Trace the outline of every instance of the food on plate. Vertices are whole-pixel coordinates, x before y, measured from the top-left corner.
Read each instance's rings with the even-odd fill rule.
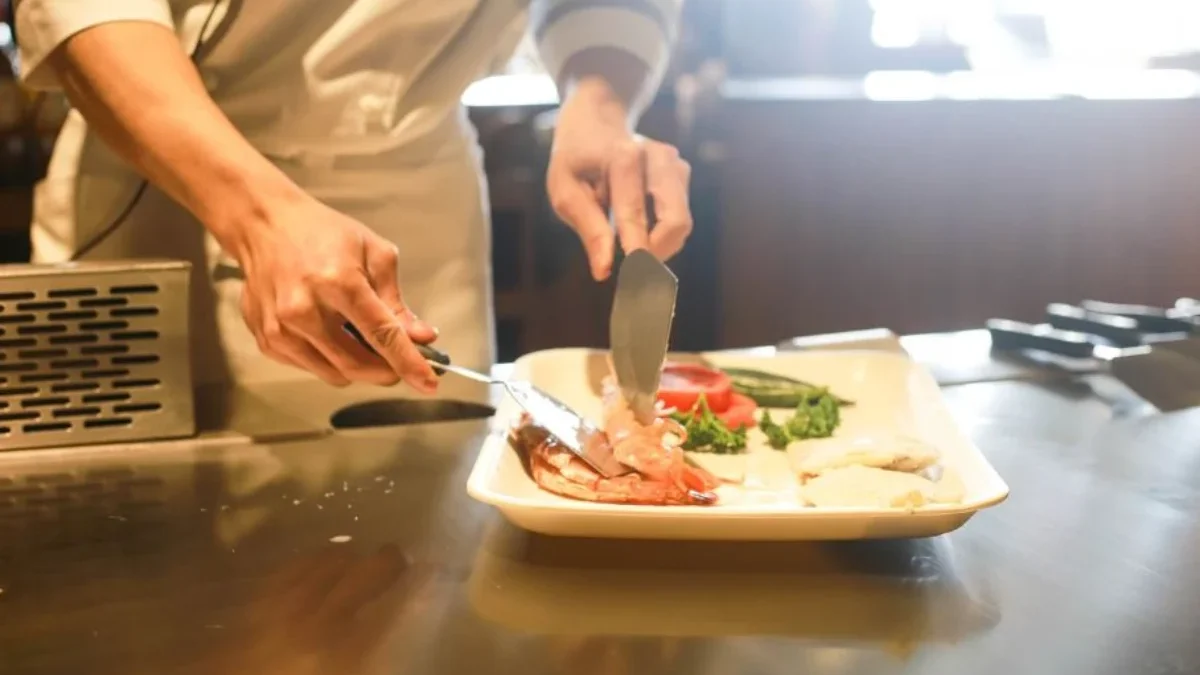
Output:
[[[711,413],[732,431],[743,427],[753,427],[756,422],[755,414],[759,405],[751,398],[735,391],[731,379],[722,371],[699,364],[668,362],[663,368],[657,399],[665,407],[680,413],[690,412],[698,417]]]
[[[795,441],[817,438],[828,438],[840,424],[840,405],[837,398],[828,393],[826,389],[814,389],[800,398],[791,416],[782,424],[776,423],[768,411],[764,411],[758,426],[765,434],[771,447],[782,450]]]
[[[789,452],[794,468],[803,479],[850,466],[859,466],[912,473],[920,472],[934,465],[940,459],[937,450],[917,440],[898,436],[867,436],[851,439],[829,439],[817,440],[798,446]]]
[[[716,370],[696,363],[668,363],[664,368],[654,418],[648,425],[639,423],[613,376],[606,377],[602,385],[602,428],[588,441],[601,444],[631,473],[606,479],[524,415],[509,437],[538,487],[566,498],[605,503],[647,505],[712,505],[718,502],[718,485],[739,485],[748,492],[723,495],[759,503],[777,490],[792,495],[798,481],[803,503],[815,507],[871,507],[911,509],[930,504],[962,502],[964,491],[962,481],[940,464],[938,450],[906,436],[835,434],[842,424],[841,407],[853,403],[811,383],[749,369]],[[789,451],[785,457],[767,448]]]
[[[608,380],[603,389],[603,429],[608,441],[612,445],[614,456],[618,461],[652,480],[670,482],[682,489],[708,494],[717,486],[717,480],[706,471],[688,463],[681,447],[687,440],[687,430],[669,417],[660,416],[649,425],[643,425],[638,422],[614,380]]]
[[[727,427],[731,429],[748,428],[753,428],[757,422],[755,413],[759,410],[757,404],[750,398],[734,392],[731,396],[729,407],[720,413],[715,413],[716,417]]]
[[[664,365],[656,398],[666,406],[682,412],[695,409],[703,397],[712,412],[720,414],[727,410],[732,404],[733,389],[731,379],[721,371],[698,364],[669,362]]]
[[[933,504],[962,502],[961,482],[943,480],[938,483],[917,474],[856,465],[829,470],[805,482],[802,492],[804,500],[813,507],[854,507],[913,508]]]
[[[510,432],[510,442],[522,458],[529,474],[540,488],[561,496],[579,500],[615,504],[652,505],[705,505],[715,503],[715,494],[681,488],[677,483],[665,480],[655,480],[644,474],[634,473],[612,478],[604,478],[549,435],[546,430],[531,423],[527,416],[523,416],[520,424]]]
[[[630,474],[612,478],[604,478],[524,415],[510,436],[512,443],[525,460],[526,467],[534,481],[543,489],[565,497],[596,502],[654,505],[709,505],[718,501],[714,490],[719,482],[711,473],[690,463],[680,445],[688,439],[685,428],[668,417],[658,417],[649,425],[639,424],[615,383],[610,380],[605,382],[603,396],[603,431],[588,441],[608,445],[617,461],[633,470]]]
[[[759,428],[764,434],[767,440],[769,446],[777,450],[784,450],[793,440],[790,434],[785,427],[775,422],[768,411],[764,411],[759,423]]]
[[[790,377],[748,368],[726,368],[721,371],[730,378],[733,391],[753,399],[757,405],[767,408],[794,408],[818,390],[824,391],[823,387]],[[837,397],[833,397],[839,406],[853,405],[852,401]]]
[[[671,413],[671,419],[681,425],[685,438],[680,446],[685,450],[718,454],[739,454],[747,449],[747,429],[749,425],[744,423],[732,428],[713,413],[707,405],[706,400],[702,397],[693,410]]]

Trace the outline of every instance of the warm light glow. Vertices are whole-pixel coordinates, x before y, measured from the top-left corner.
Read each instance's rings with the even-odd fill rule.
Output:
[[[1200,96],[1200,74],[1191,71],[1162,69],[1164,70],[1139,70],[1116,72],[1110,70],[1076,74],[1074,78],[1077,94],[1085,98],[1094,99],[1134,99],[1138,100],[1161,99],[1186,99]]]
[[[974,71],[958,71],[949,73],[943,78],[941,90],[946,97],[953,100],[1047,100],[1063,96],[1062,87],[1057,77],[1048,71],[1021,70],[984,73]]]
[[[1200,51],[1200,0],[871,0],[870,5],[875,12],[871,40],[881,48],[909,48],[925,40],[949,42],[964,47],[974,69],[1025,68],[1038,59],[1042,67],[1084,69],[1104,68],[1122,70],[1148,67],[1151,59]],[[1007,28],[1005,20],[1019,16],[1043,19],[1050,57],[1032,55],[1036,50]]]
[[[558,92],[553,79],[545,75],[501,75],[478,80],[468,87],[461,100],[464,105],[472,107],[485,107],[501,105],[554,105],[558,103]]]
[[[870,100],[883,101],[921,101],[936,98],[939,92],[938,78],[934,73],[925,71],[874,71],[867,74],[863,82],[865,96]]]
[[[874,44],[883,48],[909,48],[915,46],[920,40],[920,23],[913,17],[902,12],[877,12],[874,17],[871,32],[871,37]]]

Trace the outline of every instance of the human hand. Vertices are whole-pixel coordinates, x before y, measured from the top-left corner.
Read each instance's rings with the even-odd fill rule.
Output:
[[[237,229],[232,242],[222,242],[239,261],[246,278],[241,304],[243,315],[262,352],[276,361],[307,370],[335,387],[361,382],[387,386],[403,381],[426,393],[436,390],[438,378],[415,346],[436,340],[436,330],[416,317],[403,301],[397,275],[398,248],[360,223],[305,195],[294,195],[263,210],[265,215]],[[376,353],[364,346],[343,328],[348,321]]]
[[[635,136],[629,128],[628,111],[607,86],[598,80],[581,82],[565,101],[559,115],[547,177],[548,195],[555,213],[579,234],[587,253],[592,274],[596,280],[605,280],[611,273],[614,254],[614,233],[606,212],[611,208],[623,252],[646,248],[662,260],[672,257],[681,249],[694,226],[688,196],[691,168],[674,146]],[[646,208],[648,195],[652,200],[657,223],[651,228]]]

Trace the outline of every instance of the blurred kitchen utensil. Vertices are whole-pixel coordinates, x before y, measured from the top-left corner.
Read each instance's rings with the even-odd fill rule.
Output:
[[[1183,339],[1188,336],[1190,329],[1176,326],[1174,331],[1159,331],[1149,330],[1137,319],[1114,313],[1107,313],[1091,310],[1085,307],[1052,302],[1046,309],[1047,322],[1056,329],[1079,332],[1102,337],[1112,346],[1129,347],[1166,341]]]
[[[627,255],[620,267],[610,322],[610,347],[614,372],[625,399],[641,424],[649,424],[655,420],[655,400],[667,351],[676,302],[678,281],[674,274],[652,254],[645,250],[637,250]]]
[[[1200,352],[1200,342],[1196,338],[1153,345],[1119,347],[1102,343],[1102,338],[1075,331],[1066,331],[1047,325],[1034,325],[1002,319],[993,319],[986,322],[995,350],[1035,350],[1074,359],[1089,360],[1119,380],[1140,396],[1164,412],[1184,409],[1200,405],[1200,360],[1188,355],[1188,351]]]
[[[1200,321],[1187,312],[1172,308],[1163,308],[1145,305],[1116,303],[1091,300],[1084,300],[1079,307],[1090,312],[1125,317],[1136,322],[1138,330],[1147,333],[1193,333],[1200,332]]]

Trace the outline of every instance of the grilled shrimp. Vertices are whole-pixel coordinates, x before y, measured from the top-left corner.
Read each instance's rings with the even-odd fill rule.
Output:
[[[523,417],[520,425],[511,432],[510,440],[524,458],[531,477],[541,488],[564,497],[601,503],[651,505],[705,505],[715,502],[715,495],[680,488],[676,483],[651,479],[638,473],[633,473],[613,478],[604,478],[554,439],[542,428],[532,425],[527,417]]]
[[[680,445],[687,438],[683,426],[668,417],[660,416],[649,425],[640,425],[612,378],[605,381],[603,389],[604,431],[613,447],[614,455],[619,462],[654,480],[670,482],[682,490],[710,493],[720,483],[710,472],[689,463]]]

